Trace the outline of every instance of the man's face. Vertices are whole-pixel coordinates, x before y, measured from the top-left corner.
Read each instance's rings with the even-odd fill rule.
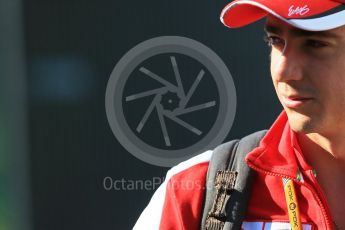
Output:
[[[320,32],[309,32],[297,29],[276,18],[269,16],[266,23],[267,41],[272,48],[271,55],[271,73],[275,89],[279,99],[283,106],[288,116],[289,122],[293,130],[297,132],[310,133],[318,133],[326,135],[331,135],[345,129],[345,26],[336,29]]]

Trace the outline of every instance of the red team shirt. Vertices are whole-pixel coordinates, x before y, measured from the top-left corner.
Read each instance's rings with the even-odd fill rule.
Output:
[[[260,145],[246,156],[246,163],[257,172],[245,219],[242,225],[242,229],[247,230],[284,229],[289,230],[290,226],[282,182],[282,177],[293,179],[300,210],[302,224],[304,230],[332,230],[332,220],[327,202],[317,180],[312,168],[306,162],[300,150],[295,134],[289,126],[286,113],[282,112],[260,143]],[[205,182],[209,162],[213,151],[208,151],[187,161],[183,162],[169,170],[165,181],[156,191],[149,204],[141,215],[133,229],[138,230],[195,230],[200,228],[203,201],[205,193]],[[297,180],[298,176],[303,179]]]

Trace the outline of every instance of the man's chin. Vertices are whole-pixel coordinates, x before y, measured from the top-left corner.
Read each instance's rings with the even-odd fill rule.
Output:
[[[304,134],[310,133],[315,131],[315,128],[313,124],[314,123],[311,117],[308,116],[300,113],[294,112],[287,112],[288,120],[290,126],[293,131],[300,133],[306,133]]]

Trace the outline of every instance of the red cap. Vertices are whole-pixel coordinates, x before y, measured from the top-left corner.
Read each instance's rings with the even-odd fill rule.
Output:
[[[227,5],[222,11],[220,18],[223,24],[228,27],[233,28],[240,27],[256,21],[270,14],[284,21],[293,26],[304,30],[315,31],[321,31],[336,28],[345,24],[345,0],[235,0]]]

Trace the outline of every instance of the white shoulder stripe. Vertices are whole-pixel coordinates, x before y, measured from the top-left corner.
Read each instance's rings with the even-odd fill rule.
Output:
[[[133,229],[134,230],[148,230],[146,229],[155,230],[159,230],[159,227],[164,204],[167,184],[171,177],[195,165],[206,162],[210,161],[213,151],[207,151],[194,157],[175,166],[168,171],[164,183],[161,184],[154,194],[150,201],[148,205],[144,210],[137,221]]]
[[[213,151],[210,150],[195,156],[187,160],[182,162],[170,169],[167,173],[166,179],[164,180],[169,180],[172,176],[178,174],[178,173],[187,169],[195,165],[206,162],[209,162],[211,158]]]

